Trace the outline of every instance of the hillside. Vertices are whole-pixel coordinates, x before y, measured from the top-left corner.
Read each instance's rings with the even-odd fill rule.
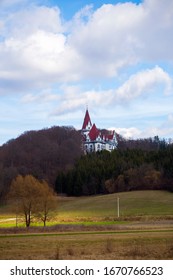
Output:
[[[71,127],[53,127],[49,129],[44,129],[37,131],[29,131],[23,134],[17,138],[9,141],[0,148],[0,188],[1,192],[8,187],[14,177],[18,174],[24,175],[31,174],[39,179],[45,179],[50,183],[48,184],[54,185],[57,173],[61,170],[65,171],[73,167],[76,158],[80,157],[82,152],[81,147],[81,137],[80,133]]]
[[[123,192],[114,194],[102,195],[79,197],[57,197],[57,207],[54,212],[50,221],[46,225],[55,225],[58,223],[81,223],[86,225],[91,223],[100,224],[100,223],[104,225],[108,224],[112,224],[114,220],[122,222],[137,221],[141,220],[146,222],[160,220],[166,220],[172,224],[173,212],[173,193],[166,191],[158,191],[146,190],[148,191],[143,191]],[[1,220],[0,227],[15,226],[15,214],[11,212],[10,204],[5,206],[0,207],[0,216]],[[119,220],[117,213],[117,198],[119,198]],[[42,223],[39,224],[42,226]]]
[[[59,198],[58,209],[58,219],[66,221],[70,221],[81,220],[85,221],[88,220],[108,220],[113,218],[117,219],[117,197],[119,197],[120,220],[126,217],[133,219],[137,217],[143,217],[150,216],[163,218],[173,215],[173,193],[165,191],[148,191],[143,191],[125,192],[113,194],[92,196],[83,197],[75,198],[70,197],[64,198]]]

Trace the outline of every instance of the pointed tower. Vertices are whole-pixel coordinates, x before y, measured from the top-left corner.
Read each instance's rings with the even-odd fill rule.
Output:
[[[87,136],[92,126],[92,125],[91,121],[90,116],[87,108],[85,115],[83,123],[82,130],[83,135]]]

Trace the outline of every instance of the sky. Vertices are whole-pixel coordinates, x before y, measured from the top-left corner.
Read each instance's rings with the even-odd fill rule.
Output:
[[[129,1],[125,0],[75,0],[0,0],[0,145],[1,145],[27,131],[32,130],[37,130],[54,126],[72,126],[77,129],[81,129],[86,108],[89,109],[91,120],[99,128],[114,129],[124,137],[136,139],[158,136],[167,139],[173,138],[173,10],[173,0],[133,0]]]

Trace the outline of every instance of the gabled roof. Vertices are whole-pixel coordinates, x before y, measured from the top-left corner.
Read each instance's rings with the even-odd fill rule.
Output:
[[[114,130],[113,132],[112,130],[110,134],[110,130],[109,133],[105,134],[102,135],[102,138],[106,140],[113,140],[114,138]]]
[[[95,124],[94,123],[88,135],[91,141],[95,141],[99,135],[100,133],[100,132],[97,128]]]
[[[86,129],[89,124],[90,128],[92,125],[88,110],[87,108],[85,115],[83,124],[82,129]]]

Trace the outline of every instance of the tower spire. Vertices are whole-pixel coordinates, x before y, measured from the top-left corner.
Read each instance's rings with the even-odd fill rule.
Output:
[[[89,113],[88,108],[87,106],[86,111],[83,123],[82,130],[90,130],[92,125]]]

